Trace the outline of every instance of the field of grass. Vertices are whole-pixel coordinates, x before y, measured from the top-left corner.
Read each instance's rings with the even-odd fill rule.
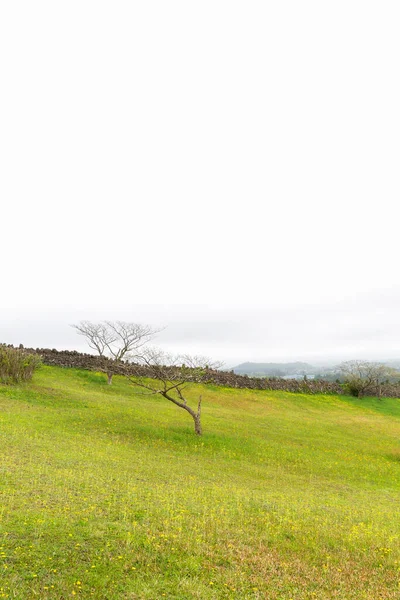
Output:
[[[269,599],[400,599],[400,400],[298,395],[281,392],[252,391],[193,386],[192,394],[203,393],[203,438],[195,437],[191,417],[162,398],[142,395],[120,377],[109,388],[102,374],[45,367],[36,374],[32,383],[16,386],[0,386],[0,598],[55,600],[71,598],[120,599]]]

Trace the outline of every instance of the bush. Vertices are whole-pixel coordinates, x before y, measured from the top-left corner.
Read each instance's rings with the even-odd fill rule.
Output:
[[[351,395],[351,396],[360,398],[368,392],[373,393],[373,391],[368,389],[364,381],[360,379],[355,379],[353,380],[349,380],[344,383],[343,387],[345,392]]]
[[[35,370],[41,365],[41,359],[39,355],[34,354],[30,354],[24,350],[6,346],[4,345],[0,345],[0,382],[5,383],[17,383],[23,381],[27,381],[31,379]]]

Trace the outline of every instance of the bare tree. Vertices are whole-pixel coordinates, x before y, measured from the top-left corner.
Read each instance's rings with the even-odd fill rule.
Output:
[[[108,358],[106,371],[108,378],[108,384],[112,384],[112,378],[115,371],[115,367],[123,361],[132,359],[160,330],[155,329],[150,326],[136,323],[119,321],[104,321],[97,323],[93,323],[89,321],[82,321],[78,324],[71,325],[79,334],[85,337],[90,348],[96,351],[100,357]]]
[[[375,392],[380,399],[382,395],[382,388],[383,384],[388,383],[393,383],[399,381],[400,374],[397,370],[387,365],[383,364],[376,363],[375,380]]]
[[[190,414],[194,422],[194,430],[197,435],[202,435],[201,412],[202,396],[198,396],[196,409],[190,406],[186,397],[186,390],[188,385],[194,383],[207,383],[210,379],[211,370],[221,367],[220,363],[212,362],[204,357],[183,355],[174,357],[165,353],[161,350],[147,347],[134,364],[129,365],[129,373],[127,377],[132,384],[145,390],[150,394],[158,394]]]
[[[357,360],[353,360],[342,363],[339,367],[342,374],[351,394],[358,397],[361,397],[368,393],[377,395],[381,398],[382,390],[382,384],[387,381],[393,380],[399,377],[399,372],[392,368],[386,365],[381,363]]]

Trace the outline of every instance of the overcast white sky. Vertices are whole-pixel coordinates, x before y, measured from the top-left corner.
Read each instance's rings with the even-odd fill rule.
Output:
[[[83,342],[68,325],[81,319],[119,319],[167,325],[158,342],[168,349],[208,354],[231,365],[245,360],[272,360],[400,357],[399,197],[400,131],[400,3],[393,1],[220,1],[79,1],[57,2],[6,0],[0,5],[0,144],[1,178],[0,342],[84,349]]]

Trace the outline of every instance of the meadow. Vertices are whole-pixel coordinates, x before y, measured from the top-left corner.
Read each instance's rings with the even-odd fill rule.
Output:
[[[305,395],[282,392],[237,390],[212,386],[191,386],[192,398],[203,395],[203,437],[194,436],[192,420],[186,413],[160,397],[143,395],[120,376],[108,387],[104,374],[43,366],[29,383],[12,386],[0,385],[0,598],[54,600],[76,598],[157,600],[161,598],[174,599],[302,600],[307,599],[400,599],[400,400]]]

